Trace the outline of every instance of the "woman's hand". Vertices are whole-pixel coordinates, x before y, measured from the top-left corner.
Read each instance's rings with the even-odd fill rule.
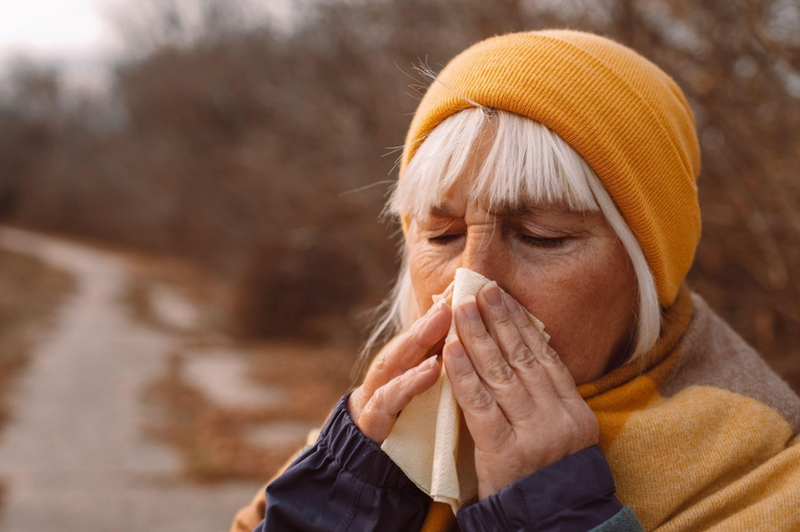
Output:
[[[436,304],[405,333],[397,337],[384,349],[368,372],[362,385],[353,392],[348,401],[348,410],[352,418],[364,435],[379,444],[383,442],[392,429],[400,411],[407,406],[414,397],[429,389],[438,379],[441,369],[434,355],[441,349],[452,319],[450,308],[447,303],[449,289]]]
[[[467,425],[475,443],[475,458],[480,499],[491,495],[518,479],[598,442],[599,430],[596,417],[578,393],[571,375],[558,356],[531,322],[519,304],[493,282],[483,288],[476,299],[471,297],[462,301],[455,310],[456,323],[461,340],[448,343],[444,349],[444,363],[457,400],[463,411]]]

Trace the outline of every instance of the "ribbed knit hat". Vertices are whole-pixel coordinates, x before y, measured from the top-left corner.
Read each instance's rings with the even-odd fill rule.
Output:
[[[400,170],[401,176],[423,140],[444,119],[474,104],[507,111],[531,118],[553,130],[582,156],[600,178],[639,242],[655,279],[660,303],[666,307],[672,304],[693,260],[701,229],[696,183],[700,168],[700,155],[693,114],[682,92],[669,76],[652,63],[627,47],[597,35],[567,30],[550,30],[503,35],[482,41],[458,55],[444,68],[426,92],[413,118],[406,140]]]

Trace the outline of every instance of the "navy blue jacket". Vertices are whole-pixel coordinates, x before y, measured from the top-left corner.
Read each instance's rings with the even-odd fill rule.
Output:
[[[314,445],[304,450],[282,475],[268,485],[266,492],[267,504],[266,517],[253,532],[303,531],[308,532],[338,532],[351,531],[410,532],[421,530],[430,502],[430,498],[420,491],[376,444],[363,435],[349,416],[346,395],[338,404]],[[456,517],[462,532],[484,531],[586,532],[611,521],[623,521],[635,517],[616,500],[613,478],[605,458],[598,446],[583,450],[521,479],[495,494],[460,510]]]

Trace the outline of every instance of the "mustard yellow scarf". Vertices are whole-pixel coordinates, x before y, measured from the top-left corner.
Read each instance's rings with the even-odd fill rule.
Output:
[[[579,391],[598,417],[600,425],[600,445],[609,462],[616,482],[618,499],[633,510],[646,530],[693,532],[703,530],[736,531],[800,531],[800,398],[766,366],[762,359],[700,299],[683,286],[674,305],[666,312],[661,340],[641,361],[634,361],[593,382],[579,386]],[[422,532],[449,532],[458,529],[452,512],[447,504],[432,503]],[[252,530],[263,516],[263,490],[250,506],[242,510],[232,530]]]
[[[766,366],[763,360],[698,297],[691,298],[685,287],[667,318],[665,341],[658,346],[642,375],[623,375],[632,371],[624,368],[580,389],[601,423],[601,445],[612,467],[620,500],[634,510],[646,530],[673,531],[722,530],[800,531],[800,398]],[[693,305],[697,311],[687,323]],[[671,329],[687,331],[680,336]]]
[[[738,531],[800,531],[800,399],[747,344],[711,311],[703,300],[682,288],[676,301],[665,316],[662,338],[642,361],[630,363],[595,381],[578,387],[581,394],[597,415],[600,425],[600,445],[609,461],[616,482],[618,499],[633,510],[646,530],[693,532],[703,530]],[[442,532],[456,529],[452,513],[446,505],[432,504],[423,532]]]

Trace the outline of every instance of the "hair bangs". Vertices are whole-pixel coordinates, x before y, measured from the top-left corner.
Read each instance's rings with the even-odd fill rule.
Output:
[[[508,112],[474,108],[462,111],[446,119],[429,134],[413,157],[396,187],[387,206],[390,213],[403,217],[419,218],[425,216],[433,206],[441,206],[446,195],[460,179],[471,179],[469,194],[471,201],[486,201],[490,209],[501,206],[507,208],[556,205],[576,212],[597,211],[599,208],[589,183],[594,174],[585,161],[561,138],[546,127],[529,119]]]
[[[489,208],[542,207],[553,205],[576,212],[601,211],[628,254],[636,279],[639,296],[636,331],[631,339],[629,361],[641,357],[656,343],[660,334],[661,317],[655,281],[638,241],[600,180],[581,156],[554,132],[533,120],[507,112],[483,108],[472,108],[457,113],[442,121],[427,137],[411,160],[388,201],[385,212],[396,215],[405,221],[409,218],[422,218],[428,215],[432,207],[441,207],[447,194],[461,178],[470,179],[469,197],[471,201],[488,201]],[[407,258],[408,247],[404,247],[403,264],[394,290],[385,307],[386,313],[366,343],[363,354],[369,353],[382,336],[407,330],[420,315],[413,290]]]

